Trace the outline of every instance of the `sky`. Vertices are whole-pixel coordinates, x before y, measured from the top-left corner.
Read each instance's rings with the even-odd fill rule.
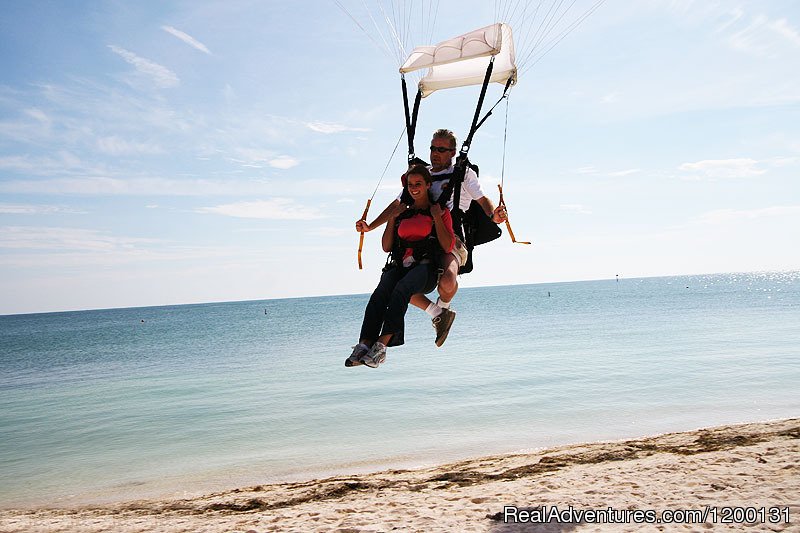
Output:
[[[385,260],[378,230],[366,234],[362,271],[357,266],[358,235],[353,227],[374,191],[370,221],[396,196],[405,163],[405,139],[389,162],[404,123],[397,59],[373,27],[391,34],[377,3],[350,1],[67,1],[4,2],[0,28],[0,314],[247,300],[372,292]],[[533,245],[513,244],[507,236],[475,250],[475,271],[460,278],[463,287],[703,273],[800,269],[800,4],[795,1],[608,0],[545,54],[524,66],[508,100],[507,141],[504,102],[475,136],[469,158],[480,166],[483,190],[496,204],[501,177],[514,234]],[[502,19],[491,2],[442,0],[434,4],[419,2],[429,17],[407,25],[425,34],[409,44],[433,44]],[[470,87],[437,92],[422,101],[416,151],[425,158],[431,132],[448,127],[462,140],[472,119],[478,88]],[[595,2],[578,0],[570,22]],[[503,90],[495,84],[487,97],[493,104]]]

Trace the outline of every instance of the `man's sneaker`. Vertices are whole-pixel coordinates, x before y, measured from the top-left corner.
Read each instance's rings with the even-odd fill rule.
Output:
[[[437,347],[441,347],[444,343],[447,337],[456,315],[455,311],[445,308],[443,308],[441,313],[432,319],[432,324],[436,331],[436,338],[435,343]]]
[[[363,364],[361,358],[369,352],[369,347],[362,343],[360,343],[353,347],[353,351],[351,355],[345,360],[345,366],[348,367],[359,366]]]
[[[379,342],[375,342],[367,354],[366,354],[361,358],[361,362],[365,365],[371,368],[376,368],[386,360],[386,346]]]

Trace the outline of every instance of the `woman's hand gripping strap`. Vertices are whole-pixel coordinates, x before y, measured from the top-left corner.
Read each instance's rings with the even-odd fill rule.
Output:
[[[359,270],[363,269],[362,258],[362,252],[364,240],[364,233],[362,230],[360,233],[358,252],[358,262]],[[361,219],[366,223],[367,216],[371,203],[371,199],[368,199],[366,205],[366,206]]]

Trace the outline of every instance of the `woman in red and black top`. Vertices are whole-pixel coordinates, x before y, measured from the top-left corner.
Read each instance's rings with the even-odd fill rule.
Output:
[[[388,220],[382,239],[383,250],[392,253],[391,263],[384,269],[380,282],[374,291],[366,308],[359,341],[350,357],[345,362],[345,366],[356,366],[362,364],[375,368],[385,360],[386,347],[403,345],[404,318],[411,296],[416,293],[429,292],[435,287],[437,269],[436,260],[443,253],[451,252],[455,243],[455,238],[450,211],[432,202],[429,191],[432,183],[431,175],[426,167],[419,165],[411,168],[406,175],[406,186],[414,203],[410,208],[400,203]]]

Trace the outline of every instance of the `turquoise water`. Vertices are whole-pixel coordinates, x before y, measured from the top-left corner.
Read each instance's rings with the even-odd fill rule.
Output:
[[[421,466],[470,456],[526,450],[566,443],[630,437],[721,424],[800,416],[800,271],[612,280],[460,290],[454,307],[459,313],[448,342],[437,350],[427,314],[409,309],[406,346],[389,350],[387,363],[378,369],[342,366],[356,340],[367,295],[6,316],[0,318],[0,506],[63,504],[204,492],[237,486],[383,468]]]

